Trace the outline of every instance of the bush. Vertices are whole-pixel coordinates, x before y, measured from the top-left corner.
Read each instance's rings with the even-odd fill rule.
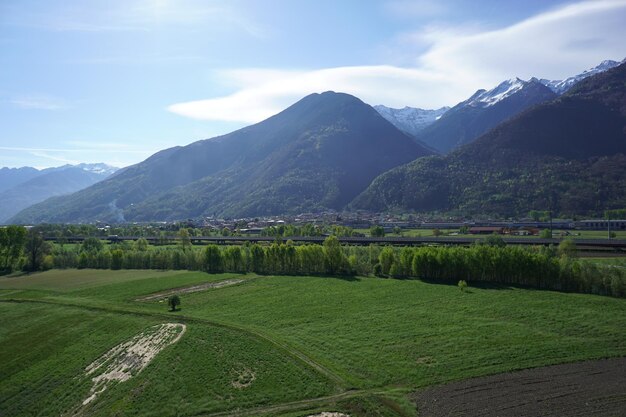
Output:
[[[168,306],[170,307],[171,311],[176,311],[178,306],[180,306],[181,302],[180,297],[177,295],[175,294],[168,297]]]

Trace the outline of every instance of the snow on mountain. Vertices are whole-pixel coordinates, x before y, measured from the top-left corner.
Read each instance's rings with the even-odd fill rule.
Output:
[[[380,115],[399,129],[414,136],[423,129],[437,120],[450,108],[448,107],[443,107],[439,109],[432,110],[408,107],[408,106],[400,109],[392,108],[381,105],[375,105],[374,108]]]
[[[75,166],[78,168],[80,168],[85,171],[94,173],[106,176],[110,175],[116,172],[119,169],[104,163],[96,163],[90,164],[86,163],[82,163]]]
[[[544,79],[538,80],[559,95],[564,93],[580,81],[590,76],[603,72],[620,65],[620,62],[609,60],[605,60],[595,67],[584,71],[581,73],[563,80],[550,80]],[[621,63],[626,62],[625,58]]]
[[[494,88],[487,91],[483,89],[479,90],[467,100],[464,104],[474,107],[479,107],[483,108],[492,106],[515,93],[519,91],[532,81],[525,81],[518,78],[513,78],[503,82]]]
[[[76,165],[72,165],[68,164],[57,167],[47,168],[40,171],[42,174],[62,171],[68,169],[80,169],[84,171],[100,175],[106,177],[116,172],[119,168],[111,166],[107,164],[103,163],[81,163]]]

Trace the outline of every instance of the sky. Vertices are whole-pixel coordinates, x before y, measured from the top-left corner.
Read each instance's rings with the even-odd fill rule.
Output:
[[[267,118],[309,94],[330,90],[351,93],[369,104],[431,108],[454,105],[481,88],[490,88],[512,77],[562,79],[592,67],[606,59],[623,60],[626,56],[626,0],[557,1],[543,0],[504,1],[500,0],[226,0],[0,0],[0,167],[34,166],[40,168],[85,162],[105,162],[121,168],[139,162],[160,150],[220,135]]]

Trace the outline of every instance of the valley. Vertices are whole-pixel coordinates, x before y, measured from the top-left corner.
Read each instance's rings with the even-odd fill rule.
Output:
[[[534,416],[626,417],[626,0],[550,0],[522,2],[428,0],[300,1],[127,0],[42,2],[6,0],[0,6],[0,417],[507,417]]]
[[[103,392],[83,410],[91,415],[107,415],[112,408],[120,415],[177,415],[183,407],[186,415],[262,415],[305,416],[328,410],[353,415],[404,416],[419,412],[407,395],[424,386],[479,376],[558,363],[623,355],[624,300],[496,286],[474,286],[466,293],[454,286],[360,277],[354,279],[191,273],[64,270],[0,280],[0,308],[8,326],[1,339],[2,372],[0,409],[23,415],[40,412],[66,414],[80,407],[91,386],[90,378],[82,376],[86,367],[109,349],[158,323],[184,323],[188,328],[177,343],[163,349],[143,371]],[[245,279],[245,283],[181,295],[181,311],[170,313],[161,301],[132,301],[155,292],[236,278]],[[20,350],[24,343],[35,343],[45,329],[48,342],[36,349]],[[249,386],[233,384],[248,372]]]

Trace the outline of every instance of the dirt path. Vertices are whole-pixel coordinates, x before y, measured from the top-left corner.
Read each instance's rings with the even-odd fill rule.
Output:
[[[558,416],[591,416],[622,417],[626,416],[626,358],[617,358],[551,366],[471,379],[418,391],[414,397],[420,417],[477,416],[485,417]]]
[[[207,283],[186,287],[175,288],[160,292],[151,294],[137,299],[134,301],[150,301],[160,299],[164,299],[174,294],[184,294],[202,291],[209,289],[220,288],[241,283],[246,280],[242,279],[229,279],[229,280]]]

